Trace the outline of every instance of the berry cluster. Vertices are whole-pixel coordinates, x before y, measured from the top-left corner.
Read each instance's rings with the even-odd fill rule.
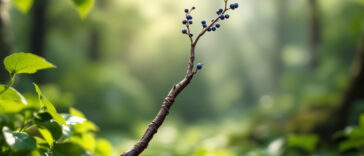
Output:
[[[224,14],[227,10],[231,9],[233,10],[239,7],[238,3],[233,3],[228,6],[231,8],[227,8],[225,4],[225,9],[219,8],[216,12],[218,16],[216,19],[212,19],[210,24],[207,24],[206,20],[202,20],[201,22],[203,29],[203,31],[209,31],[207,32],[214,31],[215,31],[221,26],[218,22],[217,24],[218,20],[230,19],[230,15],[228,14]],[[182,22],[182,24],[186,25],[187,29],[182,29],[182,33],[185,34],[190,35],[188,36],[193,37],[193,35],[190,31],[188,26],[193,24],[191,13],[195,8],[195,7],[190,8],[192,9],[184,9],[184,11],[186,14],[186,20],[185,18]]]
[[[201,36],[207,31],[208,32],[215,31],[222,26],[217,22],[220,20],[229,19],[230,17],[230,15],[229,14],[225,14],[225,12],[231,9],[232,10],[233,10],[239,7],[238,3],[233,3],[229,5],[229,7],[228,9],[227,2],[229,0],[224,0],[225,2],[225,8],[219,8],[216,12],[216,13],[218,16],[214,19],[212,19],[210,23],[206,23],[208,22],[206,20],[202,20],[201,23],[203,28],[201,33],[198,35],[196,40],[195,41],[192,39],[193,35],[193,33],[191,33],[189,25],[192,25],[193,23],[191,13],[194,9],[195,11],[195,7],[193,7],[190,9],[184,9],[184,11],[186,14],[186,19],[182,20],[182,24],[186,26],[186,29],[182,29],[182,33],[188,35],[190,38],[192,44],[196,44],[196,43]],[[197,64],[197,69],[201,69],[202,68],[202,64],[198,63],[200,64]]]

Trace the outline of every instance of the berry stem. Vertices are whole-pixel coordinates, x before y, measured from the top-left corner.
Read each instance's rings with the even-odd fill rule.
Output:
[[[182,80],[177,84],[172,87],[168,94],[165,98],[161,107],[157,115],[154,119],[149,125],[146,131],[143,136],[134,146],[131,150],[127,152],[122,154],[121,156],[137,156],[145,150],[153,137],[157,132],[158,128],[161,126],[169,112],[169,110],[173,104],[175,100],[175,99],[180,93],[191,81],[193,77],[197,72],[199,70],[193,70],[195,48],[196,47],[191,45],[189,63],[187,72],[183,80]]]
[[[189,25],[189,22],[186,23],[187,33],[189,37],[191,42],[190,49],[190,53],[188,66],[185,77],[177,84],[173,85],[167,96],[165,97],[162,105],[157,115],[154,119],[149,125],[147,129],[142,137],[133,147],[130,151],[121,154],[121,156],[137,156],[145,150],[155,134],[156,134],[159,127],[161,126],[169,112],[169,110],[173,104],[176,98],[190,83],[193,78],[193,76],[197,73],[198,69],[196,67],[194,71],[195,49],[196,45],[201,37],[207,30],[209,28],[215,25],[220,19],[218,15],[212,22],[212,23],[202,30],[194,41],[192,37],[191,38],[191,33]],[[224,0],[225,4],[224,11],[220,14],[224,14],[228,10],[227,5],[228,0]],[[187,14],[188,14],[194,9],[191,9]]]
[[[211,24],[210,24],[205,28],[203,28],[201,32],[199,34],[195,40],[196,41],[192,41],[194,42],[191,44],[195,46],[201,37],[204,35],[208,28],[212,27],[214,25],[220,20],[219,16],[223,14],[230,9],[227,7],[228,0],[224,0],[224,8],[223,12],[214,19]]]

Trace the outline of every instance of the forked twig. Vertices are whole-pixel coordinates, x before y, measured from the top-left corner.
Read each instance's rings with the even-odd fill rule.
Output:
[[[223,20],[225,16],[224,15],[225,12],[230,9],[234,9],[238,7],[238,4],[236,3],[230,5],[230,8],[227,7],[228,0],[224,0],[225,6],[223,10],[217,12],[218,15],[219,16],[212,20],[210,24],[205,26],[204,27],[195,40],[193,40],[193,35],[190,30],[189,24],[189,20],[192,20],[192,16],[190,19],[187,16],[190,16],[190,14],[196,7],[192,7],[190,10],[186,9],[186,17],[188,21],[183,21],[186,26],[187,30],[182,31],[183,33],[188,35],[191,43],[190,48],[190,53],[188,66],[186,74],[183,80],[177,84],[172,86],[172,87],[168,94],[165,98],[161,107],[157,115],[154,119],[149,125],[146,131],[142,137],[133,147],[130,151],[121,154],[121,156],[137,156],[145,150],[155,134],[156,134],[159,127],[161,126],[169,112],[169,110],[174,102],[176,98],[180,93],[191,81],[193,77],[202,66],[202,65],[198,63],[197,68],[194,69],[195,51],[195,47],[199,40],[207,31],[211,31],[211,29],[219,20]]]

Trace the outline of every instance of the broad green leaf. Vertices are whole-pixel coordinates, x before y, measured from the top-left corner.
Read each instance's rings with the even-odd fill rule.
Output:
[[[66,121],[67,125],[71,127],[73,132],[82,133],[92,131],[97,131],[98,129],[98,127],[93,123],[92,122],[87,120],[87,119],[76,116],[75,116],[68,114],[62,114],[64,118]]]
[[[79,123],[82,123],[87,120],[84,118],[80,118],[82,117],[75,116],[68,114],[62,114],[62,115],[66,121],[67,125],[70,126],[75,125]]]
[[[72,136],[70,139],[70,141],[76,143],[80,145],[88,151],[91,152],[93,152],[96,146],[96,142],[94,137],[95,137],[93,133],[82,133],[84,134],[76,135]]]
[[[314,151],[319,140],[319,137],[316,135],[311,134],[299,135],[291,134],[293,135],[289,135],[287,140],[287,144],[289,147],[293,147],[300,148],[306,151],[310,152]]]
[[[84,118],[79,117],[68,114],[62,114],[62,115],[66,121],[67,125],[68,126],[62,126],[63,128],[63,137],[65,138],[69,138],[76,134],[81,134],[86,133],[92,131],[97,131],[98,129],[98,127],[96,125],[89,121]]]
[[[4,63],[5,67],[10,74],[15,74],[26,73],[31,74],[36,72],[39,70],[51,68],[55,68],[55,66],[47,61],[43,58],[39,56],[30,53],[26,53],[20,52],[22,53],[16,53],[9,56],[4,59]]]
[[[48,121],[52,119],[53,117],[47,112],[41,112],[43,113],[38,113],[35,115],[36,119],[40,120],[41,121]]]
[[[57,122],[51,121],[46,121],[34,120],[34,123],[38,126],[36,127],[46,129],[51,133],[53,139],[55,140],[53,141],[57,141],[62,135],[62,129],[61,124],[60,126]]]
[[[112,145],[105,139],[97,139],[96,144],[95,152],[95,156],[110,156],[111,154],[112,149]]]
[[[36,150],[32,151],[31,156],[52,156],[52,151],[51,151],[49,146],[47,142],[43,139],[35,136],[34,138],[35,138],[37,145],[37,146]]]
[[[56,156],[89,156],[90,154],[81,146],[75,143],[71,143],[69,142],[67,143],[62,143],[54,145],[53,150],[53,155]]]
[[[26,107],[27,102],[25,98],[16,90],[14,88],[10,87],[10,88],[0,95],[0,113],[15,113],[20,111],[25,107]],[[4,90],[5,88],[5,86],[4,85],[0,85],[0,91]]]
[[[94,0],[73,0],[73,1],[76,6],[81,17],[82,18],[84,19],[91,10],[94,4]]]
[[[42,126],[38,127],[38,131],[40,132],[44,139],[48,144],[51,148],[52,147],[54,140],[52,135],[50,131],[44,127],[40,127]]]
[[[36,147],[36,143],[35,139],[31,137],[27,134],[23,132],[17,132],[11,131],[7,126],[3,127],[2,132],[6,142],[12,150],[16,151],[31,150],[35,149]]]
[[[13,0],[14,3],[17,9],[19,9],[23,14],[24,12],[24,14],[28,12],[32,6],[34,2],[34,0]]]
[[[343,152],[344,151],[346,151],[352,149],[360,149],[360,146],[361,148],[364,144],[364,139],[360,138],[358,139],[353,139],[347,140],[340,142],[339,146],[339,150]]]
[[[64,118],[59,114],[57,112],[55,108],[43,95],[38,86],[34,83],[35,88],[37,93],[38,93],[39,100],[41,104],[42,108],[40,112],[42,113],[46,112],[50,114],[52,116],[53,120],[58,122],[64,125],[66,125],[66,122]]]
[[[70,114],[74,116],[79,116],[77,117],[85,118],[84,114],[78,110],[72,107],[70,109]]]
[[[98,131],[98,127],[92,122],[87,120],[82,123],[75,124],[74,126],[73,126],[76,132],[81,133],[92,131]]]

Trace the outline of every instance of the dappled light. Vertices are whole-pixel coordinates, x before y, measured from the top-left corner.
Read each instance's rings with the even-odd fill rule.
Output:
[[[297,156],[315,155],[322,156],[364,155],[364,0],[358,0],[189,0],[180,1],[172,0],[62,0],[0,0],[0,155],[28,155],[79,156],[84,155],[107,156],[111,155],[174,156]]]

